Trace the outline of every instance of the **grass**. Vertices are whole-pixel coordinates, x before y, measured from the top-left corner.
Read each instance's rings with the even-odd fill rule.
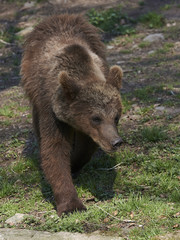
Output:
[[[112,34],[118,35],[130,34],[135,32],[135,29],[134,29],[132,24],[134,23],[133,19],[130,18],[126,15],[122,13],[121,7],[116,7],[118,8],[111,8],[107,10],[99,11],[95,10],[94,8],[88,11],[87,15],[89,19],[90,23],[104,31]]]
[[[3,223],[8,217],[13,216],[16,212],[27,213],[27,217],[19,227],[23,227],[49,231],[64,231],[79,232],[101,230],[122,235],[118,230],[125,219],[129,219],[135,222],[133,229],[127,234],[134,239],[149,239],[154,235],[154,228],[156,234],[160,234],[164,232],[163,226],[166,225],[166,230],[171,231],[173,226],[179,221],[173,217],[178,211],[179,204],[178,177],[178,163],[180,155],[178,155],[179,148],[172,145],[162,151],[157,147],[152,148],[148,154],[138,153],[133,152],[128,146],[119,153],[109,156],[103,156],[100,158],[92,160],[83,170],[75,181],[76,187],[80,198],[91,200],[86,202],[87,212],[71,214],[62,218],[58,218],[51,201],[51,191],[39,170],[36,158],[26,159],[21,158],[18,162],[12,163],[8,168],[0,170],[1,182],[1,189],[0,193],[1,201],[1,205],[0,212],[3,213],[1,226],[7,226]],[[107,170],[115,165],[118,166],[113,170]],[[128,222],[124,225],[129,226]]]
[[[155,54],[165,54],[171,51],[171,50],[174,46],[174,44],[172,43],[165,43],[162,48],[161,48],[157,50],[156,50]]]
[[[152,142],[156,142],[167,139],[167,134],[162,127],[156,126],[157,125],[150,127],[145,127],[143,128],[141,133],[142,137],[142,140]]]
[[[21,28],[13,26],[14,25],[10,25],[6,30],[2,31],[1,31],[0,35],[1,39],[8,43],[13,43],[14,41],[18,42],[18,41],[22,40],[22,37],[17,36],[16,33],[20,31],[21,29]]]
[[[155,12],[150,12],[140,17],[139,20],[141,23],[150,28],[160,28],[164,26],[165,24],[165,19],[162,15],[158,14]]]
[[[142,42],[138,45],[140,48],[146,48],[151,46],[151,43],[149,42],[144,41]]]
[[[157,86],[149,86],[139,89],[135,90],[134,94],[138,99],[142,101],[146,101],[151,102],[156,100],[157,98],[157,94],[162,93],[164,92],[163,87],[164,86],[161,85]]]

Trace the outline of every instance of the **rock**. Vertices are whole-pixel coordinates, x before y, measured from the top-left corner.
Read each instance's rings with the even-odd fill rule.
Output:
[[[155,42],[163,41],[164,39],[164,35],[160,33],[155,33],[157,34],[151,34],[147,36],[143,39],[143,41],[150,42],[150,43]]]
[[[17,36],[24,36],[31,32],[33,29],[33,27],[28,27],[16,33]]]
[[[180,41],[176,42],[174,45],[174,49],[179,52],[180,52]]]
[[[175,231],[177,232],[167,234],[162,236],[155,237],[152,239],[157,240],[179,240],[180,238],[180,231]]]
[[[29,1],[28,3],[27,1],[21,9],[21,11],[24,10],[29,9],[35,6],[35,2],[33,1]]]
[[[176,22],[172,22],[174,23],[167,23],[166,25],[167,27],[171,27],[176,26]]]
[[[114,48],[114,46],[110,45],[109,46],[108,44],[107,49],[109,49],[109,50]]]
[[[0,240],[50,240],[48,239],[55,240],[122,240],[122,238],[120,237],[107,236],[103,235],[95,234],[88,234],[72,233],[64,232],[54,233],[35,231],[31,230],[13,229],[0,229]]]
[[[136,44],[135,43],[132,47],[132,49],[139,49],[138,45]]]
[[[124,61],[117,61],[116,64],[119,65],[124,64],[126,62]]]
[[[152,50],[148,52],[148,55],[154,54],[155,52],[155,50]]]
[[[24,219],[27,215],[19,213],[16,213],[14,216],[6,220],[5,223],[11,225],[11,226],[22,223]]]
[[[165,111],[165,107],[163,106],[158,106],[154,108],[156,109],[155,110],[163,112],[161,111]]]
[[[68,0],[50,0],[48,1],[52,4],[64,4],[68,3]]]
[[[0,236],[0,240],[5,240],[5,239],[1,233]]]

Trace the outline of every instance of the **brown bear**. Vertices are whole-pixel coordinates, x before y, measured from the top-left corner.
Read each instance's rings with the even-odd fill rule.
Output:
[[[116,150],[122,141],[118,134],[117,128],[117,124],[121,115],[122,109],[121,99],[119,91],[121,87],[122,70],[119,66],[108,67],[105,57],[105,46],[100,40],[97,29],[86,21],[82,16],[65,14],[50,17],[41,23],[30,33],[25,42],[21,67],[22,83],[26,93],[30,100],[33,110],[33,123],[39,144],[41,157],[41,165],[47,179],[51,185],[54,195],[56,203],[58,215],[76,210],[85,210],[86,208],[78,197],[72,179],[71,173],[79,170],[85,164],[89,161],[92,155],[99,145],[104,151],[109,152]]]

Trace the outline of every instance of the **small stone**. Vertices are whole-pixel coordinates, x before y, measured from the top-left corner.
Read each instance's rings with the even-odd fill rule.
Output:
[[[120,65],[126,62],[124,61],[117,61],[116,64],[118,65]]]
[[[148,52],[148,55],[151,55],[155,53],[155,52],[156,51],[152,50]]]
[[[176,42],[175,41],[174,48],[176,49],[180,49],[180,41]]]
[[[164,111],[165,109],[165,107],[163,106],[158,106],[154,108],[158,111]]]
[[[35,6],[35,2],[33,1],[29,1],[31,2],[26,2],[22,8],[21,7],[21,11],[24,10],[29,9]]]
[[[17,36],[24,36],[30,33],[33,29],[33,27],[28,27],[16,33]]]
[[[164,35],[160,33],[155,33],[157,34],[151,34],[147,36],[143,39],[143,41],[150,42],[157,42],[165,40],[164,39]]]
[[[138,45],[136,44],[132,46],[132,49],[139,49]]]
[[[0,240],[5,240],[4,236],[1,234],[0,235]]]
[[[108,49],[110,50],[114,48],[114,46],[110,45],[108,45],[107,48]]]
[[[6,220],[5,223],[11,225],[11,226],[22,223],[24,219],[27,215],[19,213],[16,213],[14,216]]]

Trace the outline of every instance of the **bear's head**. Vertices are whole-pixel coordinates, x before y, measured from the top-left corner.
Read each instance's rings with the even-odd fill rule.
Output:
[[[96,81],[92,83],[88,83],[83,85],[75,81],[69,76],[67,72],[63,71],[59,74],[60,85],[57,90],[52,99],[53,103],[53,110],[56,116],[59,120],[64,122],[68,124],[79,131],[80,131],[91,137],[95,143],[97,143],[104,151],[109,152],[116,150],[118,146],[122,143],[122,141],[118,134],[117,126],[122,112],[122,108],[121,99],[119,91],[121,87],[122,72],[121,68],[117,66],[114,66],[110,68],[109,74],[106,81]]]

